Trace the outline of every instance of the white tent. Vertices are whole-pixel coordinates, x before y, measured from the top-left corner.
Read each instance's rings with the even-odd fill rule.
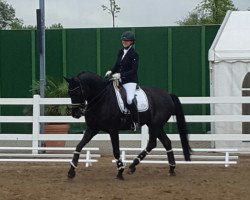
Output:
[[[250,70],[250,11],[229,11],[226,16],[209,51],[210,73],[210,84],[211,96],[242,96],[242,89],[243,81],[246,82],[246,75]],[[234,123],[214,123],[212,126],[212,133],[233,133],[242,134],[242,122],[236,122]],[[213,114],[223,115],[230,114],[242,114],[242,104],[216,104],[212,109]],[[234,142],[230,143],[220,142],[216,142],[216,147],[227,147],[232,146],[239,148],[249,147],[250,143],[242,142]],[[250,78],[250,72],[247,76]],[[248,79],[247,82],[250,82]]]

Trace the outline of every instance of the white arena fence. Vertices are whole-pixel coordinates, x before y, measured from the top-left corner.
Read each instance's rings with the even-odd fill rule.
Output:
[[[184,156],[179,154],[183,152],[181,148],[172,148],[175,153],[176,163],[179,164],[218,164],[225,165],[225,167],[227,167],[232,164],[237,164],[238,155],[232,155],[232,153],[236,153],[239,151],[236,149],[217,149],[207,148],[209,149],[201,148],[196,148],[192,149],[194,155],[191,156],[192,161],[184,161]],[[144,160],[140,161],[141,163],[150,164],[168,164],[167,158],[165,154],[160,154],[160,152],[166,152],[166,150],[162,148],[156,148],[152,150],[152,151]],[[140,148],[121,148],[121,158],[124,163],[132,163],[134,158],[144,149]],[[212,155],[208,155],[208,153],[212,153]],[[112,162],[117,162],[114,160],[112,160]]]
[[[70,98],[42,98],[38,95],[34,95],[33,98],[0,98],[0,105],[29,105],[33,106],[33,112],[32,116],[0,116],[0,123],[32,123],[32,134],[8,134],[0,133],[0,140],[7,141],[32,141],[32,147],[26,147],[31,150],[33,155],[38,155],[39,150],[39,142],[42,141],[56,140],[61,141],[80,141],[82,138],[82,134],[40,134],[40,123],[82,123],[85,121],[83,116],[79,119],[75,119],[70,116],[40,116],[40,105],[67,105],[71,104]],[[180,97],[181,104],[211,104],[209,105],[218,104],[241,104],[250,103],[250,97]],[[191,122],[202,123],[206,122],[210,123],[217,122],[250,122],[250,115],[235,115],[186,115],[186,121]],[[234,134],[231,133],[227,134],[190,134],[189,141],[250,141],[250,134]],[[143,126],[141,130],[141,134],[120,134],[120,140],[133,141],[140,141],[141,143],[140,149],[145,148],[148,138],[148,130],[147,126]],[[226,152],[223,158],[226,162],[222,163],[226,165],[229,159],[228,154],[234,152],[238,151],[232,147],[233,151],[228,149],[219,149],[217,150],[212,148],[211,151],[216,152]],[[102,141],[110,140],[109,134],[99,134],[93,138],[93,140]],[[169,137],[172,141],[179,141],[179,134],[170,134]],[[175,122],[173,116],[168,122]],[[7,148],[6,146],[1,149]]]
[[[72,159],[72,153],[75,149],[76,148],[68,147],[36,147],[38,148],[30,147],[0,147],[0,151],[8,151],[8,153],[0,153],[0,162],[58,162],[62,163],[63,162],[67,162],[69,163]],[[92,158],[98,158],[102,156],[99,154],[94,154],[91,152],[95,151],[99,151],[99,148],[83,148],[79,159],[79,163],[80,163],[84,162],[86,167],[92,166],[92,163],[97,162],[98,162],[98,160]],[[46,151],[46,153],[39,153],[36,151]],[[63,153],[53,153],[56,152],[61,152],[59,151],[63,151]],[[24,153],[16,153],[17,151],[22,152]],[[9,151],[15,151],[13,152],[9,153],[11,152]],[[52,153],[47,153],[50,152]]]

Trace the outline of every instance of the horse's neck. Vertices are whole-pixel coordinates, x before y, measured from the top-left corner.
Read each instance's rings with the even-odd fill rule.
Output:
[[[96,80],[98,81],[91,81],[88,83],[90,91],[90,95],[88,101],[90,101],[94,99],[92,98],[97,98],[103,91],[106,87],[106,82],[101,80]]]

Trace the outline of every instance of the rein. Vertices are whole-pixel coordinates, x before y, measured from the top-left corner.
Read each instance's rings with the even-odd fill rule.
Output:
[[[103,94],[106,92],[107,88],[107,86],[111,83],[109,82],[100,93],[99,93],[90,101],[86,104],[85,113],[88,112],[102,100],[104,96]],[[101,97],[101,98],[98,97],[102,96]],[[97,100],[96,102],[94,101]]]
[[[102,91],[99,93],[93,98],[88,102],[86,104],[86,100],[85,102],[80,104],[80,106],[78,103],[78,107],[79,106],[81,110],[82,108],[83,115],[88,112],[101,101],[104,95],[102,95],[106,92],[107,88],[107,86],[112,82],[108,82]],[[79,88],[80,86],[82,97],[83,95],[84,97],[83,92],[83,91],[80,79],[77,77],[78,78],[79,86],[79,87],[76,88]]]

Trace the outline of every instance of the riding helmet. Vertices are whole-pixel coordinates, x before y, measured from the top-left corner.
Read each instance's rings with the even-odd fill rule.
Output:
[[[135,41],[135,36],[133,32],[129,31],[126,31],[122,33],[121,38],[122,41]]]

